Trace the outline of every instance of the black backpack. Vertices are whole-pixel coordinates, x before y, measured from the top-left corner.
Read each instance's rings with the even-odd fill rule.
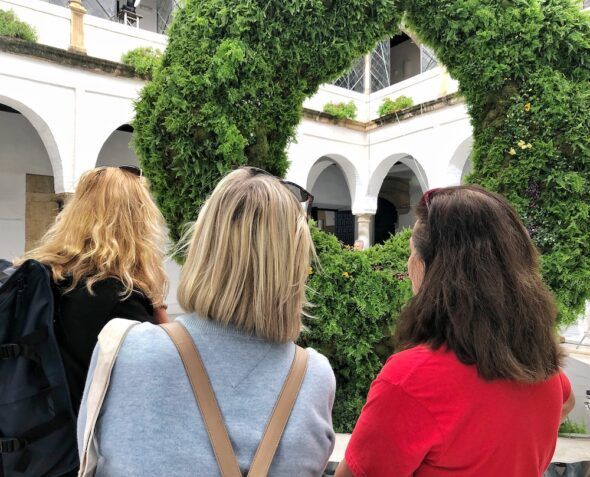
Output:
[[[75,419],[63,364],[54,331],[54,295],[49,269],[35,260],[28,260],[15,270],[8,261],[0,260],[0,477],[47,477],[60,476],[75,471],[79,464],[78,459],[75,428]]]

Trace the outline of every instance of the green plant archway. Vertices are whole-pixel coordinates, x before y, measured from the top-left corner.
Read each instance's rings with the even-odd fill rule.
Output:
[[[590,18],[571,0],[270,0],[187,0],[169,29],[169,45],[160,68],[142,92],[135,122],[136,148],[170,228],[173,239],[178,239],[184,224],[194,219],[201,204],[221,176],[238,165],[251,164],[283,176],[288,166],[285,150],[300,120],[303,100],[316,92],[319,85],[339,77],[356,59],[372,48],[377,41],[397,31],[401,21],[425,42],[458,81],[470,113],[474,132],[473,173],[469,180],[506,195],[521,213],[532,236],[542,252],[544,277],[558,299],[561,322],[570,322],[578,315],[590,293]],[[366,366],[373,375],[378,362],[370,348],[381,341],[386,331],[363,344],[366,354],[352,352],[338,379],[351,382],[350,400],[341,400],[342,418],[336,417],[337,427],[347,429],[367,389],[366,377],[355,383],[351,381],[353,367]],[[359,266],[366,277],[375,263],[388,262],[392,272],[402,267],[403,248],[397,242],[384,248],[398,255],[390,259],[346,252],[340,260],[342,267]],[[394,309],[376,311],[375,329],[390,326],[396,317]],[[313,300],[322,301],[322,291],[337,292],[316,276],[312,279],[320,290]],[[349,313],[363,317],[362,300],[356,298]],[[316,233],[317,240],[330,244],[322,249],[334,255],[334,243]],[[332,349],[334,355],[348,350]],[[326,344],[331,339],[322,331]]]

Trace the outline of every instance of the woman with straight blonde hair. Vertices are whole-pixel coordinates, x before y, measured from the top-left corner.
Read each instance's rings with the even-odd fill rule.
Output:
[[[55,331],[63,361],[74,411],[78,411],[91,358],[100,331],[111,318],[121,317],[135,320],[156,322],[166,320],[164,300],[167,290],[167,279],[163,266],[165,239],[164,220],[149,192],[148,185],[139,168],[132,166],[96,168],[83,174],[71,199],[58,216],[54,224],[41,240],[39,246],[14,262],[17,266],[29,259],[34,259],[50,268],[53,280],[56,307]]]
[[[178,293],[179,302],[186,312],[172,324],[159,327],[147,323],[131,328],[121,347],[95,430],[97,457],[96,476],[188,476],[246,475],[284,477],[320,477],[334,446],[331,413],[335,390],[335,379],[327,359],[312,349],[302,350],[293,343],[300,334],[308,266],[314,250],[306,215],[301,203],[307,201],[308,211],[312,197],[298,186],[280,180],[259,169],[242,168],[228,174],[217,186],[203,207],[190,233],[186,261],[182,269]],[[229,451],[220,453],[213,441],[221,439],[224,431],[220,426],[209,428],[209,419],[216,414],[206,405],[201,412],[194,396],[207,387],[207,380],[211,383],[213,394],[221,413],[220,420],[227,430]],[[269,453],[256,450],[276,421],[275,409],[282,409],[286,394],[295,399],[281,437]],[[174,327],[182,330],[194,353],[202,359],[206,375],[192,389],[188,378],[196,369],[179,351],[183,348],[169,331]],[[88,389],[94,389],[91,370],[78,423],[79,448],[83,450],[87,411]],[[298,356],[306,356],[307,367],[302,367],[299,393],[290,391],[288,384],[298,366]],[[234,463],[232,474],[219,471],[228,459]],[[262,459],[270,465],[265,471],[255,470]],[[99,356],[96,351],[91,367],[92,371]]]

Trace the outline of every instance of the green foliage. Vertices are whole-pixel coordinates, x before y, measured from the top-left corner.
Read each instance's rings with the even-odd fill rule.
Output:
[[[12,10],[8,11],[0,10],[0,36],[4,36],[21,39],[32,42],[37,42],[37,34],[34,28],[26,23],[18,20],[18,18]]]
[[[284,175],[288,165],[285,149],[300,122],[303,100],[316,92],[320,84],[337,78],[350,67],[352,61],[371,49],[376,42],[396,30],[401,15],[395,8],[395,0],[352,0],[348,1],[318,0],[292,0],[288,2],[276,0],[187,0],[178,10],[168,32],[169,42],[160,71],[143,90],[136,108],[135,132],[137,152],[143,167],[150,180],[159,205],[168,222],[172,238],[178,240],[184,223],[195,219],[200,206],[222,175],[240,165],[248,164],[263,168],[278,176]]]
[[[578,3],[567,0],[451,1],[405,0],[402,6],[406,12],[405,21],[434,51],[460,85],[470,112],[474,133],[473,163],[474,171],[468,180],[505,195],[516,206],[541,253],[544,279],[556,295],[562,325],[574,321],[582,311],[585,301],[590,295],[590,160],[590,16],[580,11]]]
[[[392,100],[389,98],[385,98],[379,108],[378,112],[380,117],[387,115],[412,106],[414,104],[412,99],[406,96],[401,95],[394,100]]]
[[[339,103],[328,103],[324,106],[323,111],[339,119],[355,119],[357,114],[357,108],[354,102],[352,101],[346,103],[341,102]]]
[[[160,50],[149,47],[140,47],[129,51],[122,55],[122,63],[132,67],[137,74],[145,78],[152,78],[159,67],[161,66],[163,54]]]
[[[340,432],[351,432],[364,401],[370,384],[392,352],[391,335],[402,307],[411,295],[411,286],[407,276],[406,264],[409,256],[409,230],[392,237],[382,245],[375,246],[361,252],[341,245],[334,236],[322,232],[313,227],[312,231],[320,266],[314,266],[308,282],[309,290],[308,298],[313,306],[308,310],[312,317],[306,320],[307,331],[302,335],[301,345],[314,347],[328,357],[335,371],[338,385],[333,417],[336,430]]]
[[[586,434],[587,430],[584,423],[580,424],[573,422],[568,418],[559,426],[559,434]]]

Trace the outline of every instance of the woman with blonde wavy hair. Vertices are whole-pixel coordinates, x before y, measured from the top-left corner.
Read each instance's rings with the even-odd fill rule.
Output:
[[[229,173],[217,186],[202,208],[190,234],[186,261],[182,269],[178,291],[179,302],[186,313],[164,328],[145,323],[133,327],[127,335],[120,350],[95,430],[97,457],[96,477],[148,476],[153,477],[219,476],[218,460],[230,463],[235,472],[222,474],[285,477],[318,477],[322,475],[334,444],[331,413],[335,390],[335,379],[328,360],[314,350],[303,351],[294,344],[301,331],[307,272],[314,250],[306,215],[301,203],[306,201],[308,210],[312,196],[296,185],[282,181],[259,169],[247,167]],[[223,421],[229,435],[227,452],[221,452],[209,438],[207,416],[214,419],[213,407],[197,405],[190,382],[198,383],[195,392],[207,388],[207,376],[221,414],[211,440],[221,439]],[[184,366],[168,333],[173,328],[183,331],[186,348],[197,348],[205,368],[206,377],[189,381],[186,375],[199,366]],[[78,423],[78,448],[83,449],[87,411],[94,416],[96,409],[88,408],[87,390],[93,389],[93,371],[98,355],[95,351]],[[285,395],[291,395],[295,400],[282,435],[271,425]],[[298,394],[286,391],[297,357],[307,355],[307,368],[303,368]],[[271,434],[279,437],[272,449],[258,444]],[[260,457],[270,466],[264,471],[254,463],[261,463]],[[266,434],[266,425],[276,430]]]
[[[56,299],[55,331],[62,356],[74,409],[77,413],[80,404],[87,372],[99,332],[110,319],[120,317],[141,321],[157,322],[166,320],[164,300],[167,290],[167,279],[163,266],[165,243],[164,220],[149,192],[148,185],[139,168],[131,166],[97,168],[87,172],[81,177],[74,195],[58,216],[54,224],[41,240],[39,246],[14,263],[19,265],[28,259],[35,259],[51,269]]]

